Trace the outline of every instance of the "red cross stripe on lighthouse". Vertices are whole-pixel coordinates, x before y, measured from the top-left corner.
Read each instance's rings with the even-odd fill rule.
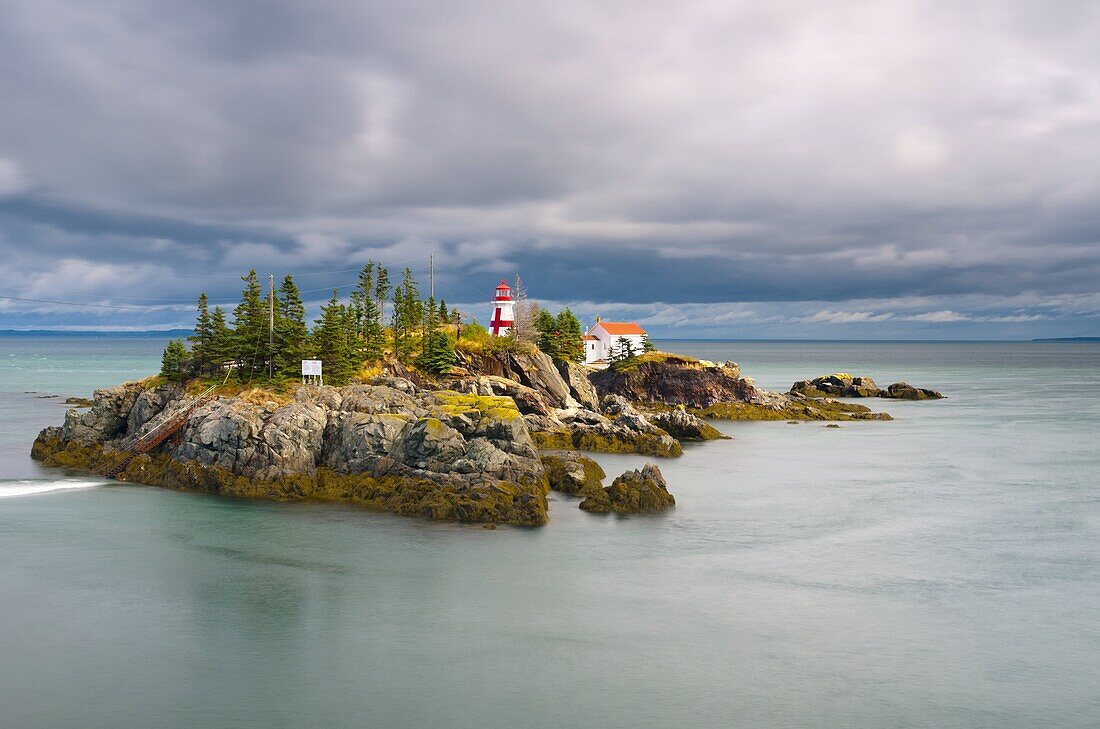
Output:
[[[514,313],[513,309],[514,303],[511,296],[511,290],[506,281],[502,280],[496,289],[493,312],[490,322],[490,333],[494,336],[501,336],[506,335],[514,324]]]
[[[510,320],[503,320],[500,318],[502,310],[498,309],[494,311],[493,318],[490,323],[490,331],[495,336],[499,336],[502,329],[510,328],[514,325],[514,321]]]

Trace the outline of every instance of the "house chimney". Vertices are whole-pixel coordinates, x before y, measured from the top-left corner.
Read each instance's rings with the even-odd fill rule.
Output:
[[[602,321],[602,317],[598,315],[595,318],[596,323],[598,324]]]

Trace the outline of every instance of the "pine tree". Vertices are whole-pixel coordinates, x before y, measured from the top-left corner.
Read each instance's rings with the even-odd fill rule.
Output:
[[[197,314],[194,332],[188,339],[192,346],[192,360],[200,376],[207,374],[210,370],[210,357],[209,348],[213,331],[212,322],[208,306],[208,295],[204,292],[199,295],[197,306]]]
[[[450,372],[456,363],[456,358],[453,338],[445,332],[436,330],[429,333],[425,339],[423,351],[416,361],[417,366],[423,370],[435,374],[446,374]]]
[[[207,349],[209,359],[211,363],[211,371],[215,374],[221,373],[227,362],[235,359],[235,337],[234,333],[227,323],[225,312],[220,306],[216,306],[211,316],[211,339]]]
[[[301,361],[306,358],[309,334],[305,320],[305,307],[301,299],[299,291],[292,276],[286,275],[278,291],[278,307],[276,313],[275,336],[275,361],[277,373],[283,377],[297,378],[301,371]]]
[[[234,356],[238,364],[238,374],[240,378],[250,380],[257,367],[263,360],[261,356],[264,350],[267,331],[267,319],[263,293],[254,269],[241,279],[245,284],[241,297],[241,302],[234,310],[235,349]]]
[[[326,305],[322,305],[320,318],[316,320],[310,342],[312,353],[323,362],[322,374],[326,382],[333,385],[344,385],[350,380],[353,371],[348,351],[347,330],[347,308],[339,302],[338,290],[334,290],[333,295]]]
[[[181,381],[185,379],[184,372],[184,367],[187,357],[187,350],[181,339],[176,339],[169,342],[164,351],[162,357],[161,375],[173,381]]]
[[[534,322],[535,328],[538,333],[537,344],[538,348],[552,358],[560,358],[560,333],[554,316],[548,310],[540,310]]]
[[[648,333],[643,333],[642,338],[642,348],[643,352],[647,353],[651,352],[656,351],[656,347],[651,342]]]
[[[379,264],[377,274],[375,285],[375,298],[379,312],[379,321],[385,321],[385,304],[391,290],[391,285],[388,270]]]
[[[404,362],[410,361],[416,351],[416,341],[415,336],[423,321],[423,303],[420,298],[418,285],[410,269],[405,268],[403,281],[394,290],[393,333],[394,353],[398,360]]]
[[[451,323],[451,316],[446,304],[445,299],[441,299],[440,301],[438,313],[439,322],[446,325]]]
[[[558,314],[555,322],[556,328],[559,333],[558,345],[559,349],[557,357],[572,362],[583,362],[585,358],[584,339],[581,324],[568,306]]]

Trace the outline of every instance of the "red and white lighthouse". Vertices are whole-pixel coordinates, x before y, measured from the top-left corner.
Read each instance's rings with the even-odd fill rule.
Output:
[[[496,289],[496,294],[494,302],[494,309],[489,328],[491,335],[496,336],[502,336],[507,335],[514,324],[514,302],[511,295],[511,289],[503,279]]]

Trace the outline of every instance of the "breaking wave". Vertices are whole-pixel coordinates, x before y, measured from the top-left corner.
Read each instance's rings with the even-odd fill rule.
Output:
[[[103,485],[104,481],[71,479],[49,480],[26,480],[0,481],[0,499],[4,498],[24,496],[52,492],[79,489],[85,489]]]

